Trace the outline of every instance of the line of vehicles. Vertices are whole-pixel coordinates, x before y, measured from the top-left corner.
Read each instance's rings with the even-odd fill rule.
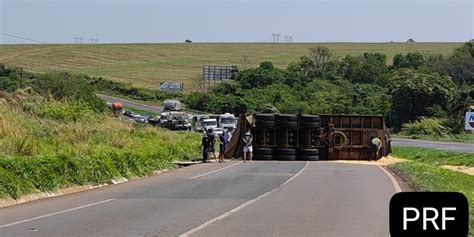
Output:
[[[182,111],[180,102],[176,100],[166,100],[163,104],[163,111],[158,117],[152,117],[141,115],[129,110],[124,110],[120,104],[116,102],[114,103],[108,103],[110,108],[115,111],[121,111],[121,113],[131,121],[141,123],[148,123],[154,126],[158,126],[172,130],[196,131],[201,132],[204,130],[213,129],[215,134],[221,134],[226,128],[230,131],[234,131],[237,125],[237,119],[233,114],[227,113],[218,115],[210,114],[193,114]]]
[[[216,135],[222,133],[226,128],[230,131],[235,130],[237,123],[237,118],[233,114],[227,113],[218,115],[208,114],[193,114],[177,111],[162,112],[158,118],[149,119],[149,123],[155,126],[159,126],[173,130],[181,130],[201,132],[204,130],[212,129]]]

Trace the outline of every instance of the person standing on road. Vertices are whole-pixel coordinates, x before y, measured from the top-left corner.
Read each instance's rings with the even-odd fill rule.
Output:
[[[210,127],[207,131],[208,137],[210,141],[210,146],[209,151],[212,155],[216,163],[217,161],[217,157],[215,153],[216,136],[213,129],[211,128]]]
[[[220,145],[219,148],[219,153],[218,160],[219,158],[219,163],[223,163],[224,161],[224,155],[226,147],[228,143],[228,140],[227,135],[228,137],[227,129],[224,129],[224,132],[219,135],[219,141]]]
[[[210,148],[211,144],[211,139],[210,141],[209,137],[206,132],[204,132],[202,137],[202,141],[201,146],[203,154],[203,163],[207,163],[208,161]]]
[[[230,130],[226,130],[226,132],[227,142],[230,143],[232,136],[232,132]]]
[[[247,158],[247,156],[250,163],[252,159],[253,148],[252,146],[253,136],[252,136],[250,128],[248,128],[242,139],[244,143],[243,152],[244,153],[243,156],[244,163],[246,162]],[[248,152],[248,157],[247,155]]]

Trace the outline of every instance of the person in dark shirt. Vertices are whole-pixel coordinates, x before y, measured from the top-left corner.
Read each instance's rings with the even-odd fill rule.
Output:
[[[211,140],[205,131],[203,134],[201,146],[203,154],[203,163],[207,163],[208,161],[211,144]]]
[[[225,162],[224,161],[224,155],[226,147],[228,143],[228,133],[226,129],[225,129],[223,133],[219,135],[219,144],[220,142],[219,151],[219,157],[218,155],[219,163]]]
[[[210,127],[207,131],[208,138],[210,139],[210,145],[209,152],[212,156],[213,157],[215,162],[217,162],[217,157],[215,153],[216,135],[213,129],[211,128]]]

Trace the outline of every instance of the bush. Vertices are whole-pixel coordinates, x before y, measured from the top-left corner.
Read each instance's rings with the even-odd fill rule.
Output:
[[[402,127],[400,134],[402,135],[411,136],[418,136],[423,135],[437,137],[442,137],[446,136],[450,133],[449,132],[448,128],[444,127],[441,120],[434,118],[423,118],[421,119],[413,122],[407,123],[405,123]]]
[[[40,117],[58,120],[69,121],[76,121],[85,117],[89,116],[94,112],[90,109],[88,104],[80,101],[66,101],[68,100],[61,101],[57,101],[53,100],[48,103],[44,104],[39,115]]]
[[[81,76],[74,75],[67,73],[61,72],[50,73],[44,74],[39,76],[38,80],[35,81],[34,88],[38,91],[45,95],[51,94],[53,98],[58,100],[67,99],[75,100],[87,103],[92,110],[98,112],[102,112],[107,109],[106,104],[102,99],[98,98],[95,94],[95,89]]]

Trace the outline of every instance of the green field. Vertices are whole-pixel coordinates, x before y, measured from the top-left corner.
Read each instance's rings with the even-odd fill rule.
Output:
[[[396,53],[419,52],[429,54],[450,54],[455,47],[459,47],[463,43],[316,43],[273,44],[269,43],[195,43],[189,44],[176,43],[172,44],[121,44],[87,45],[0,45],[0,62],[9,66],[22,67],[31,72],[40,72],[56,70],[61,70],[101,77],[122,82],[130,82],[140,87],[157,88],[160,82],[167,81],[184,82],[186,91],[198,89],[198,85],[195,79],[200,74],[202,66],[206,64],[217,65],[224,65],[235,64],[243,67],[243,56],[248,56],[247,67],[253,67],[265,60],[269,60],[279,67],[286,67],[289,62],[298,60],[300,56],[306,54],[309,48],[317,46],[325,46],[332,50],[337,56],[342,57],[348,54],[357,55],[366,52],[378,52],[386,54],[390,60]]]

